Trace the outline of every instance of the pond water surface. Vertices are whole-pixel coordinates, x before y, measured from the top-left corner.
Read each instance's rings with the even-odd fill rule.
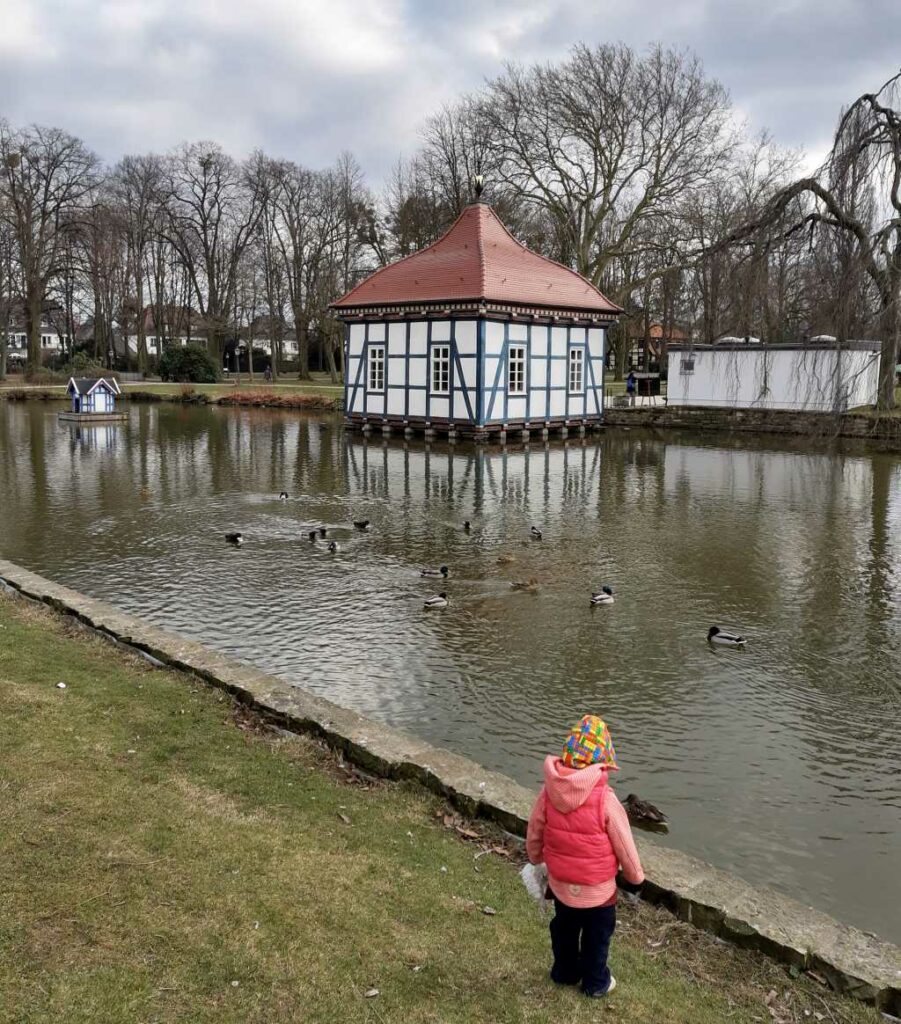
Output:
[[[131,407],[125,424],[81,429],[57,423],[55,404],[0,402],[0,555],[203,642],[334,700],[472,757],[531,786],[539,782],[541,755],[558,749],[569,725],[587,710],[609,720],[621,763],[619,794],[634,791],[669,812],[672,832],[661,840],[897,941],[901,939],[901,598],[901,457],[862,450],[843,454],[778,442],[734,444],[711,438],[609,431],[602,439],[501,450],[361,439],[335,421],[282,412],[160,405]],[[420,565],[449,565],[447,610],[424,613],[421,600],[441,588],[417,575]],[[739,629],[750,638],[746,651],[712,650],[704,640],[711,623]],[[615,606],[589,609],[588,592],[604,582],[615,588]],[[305,532],[324,523],[343,549],[334,556]],[[534,576],[538,593],[515,593],[508,584]],[[230,529],[244,532],[245,547],[233,550],[222,537]],[[372,533],[354,533],[350,522],[372,519]],[[543,529],[543,541],[528,539],[533,523]]]

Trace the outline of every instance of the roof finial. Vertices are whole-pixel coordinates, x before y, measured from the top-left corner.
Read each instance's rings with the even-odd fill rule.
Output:
[[[481,173],[474,176],[474,189],[476,202],[480,202],[483,189],[484,177]]]

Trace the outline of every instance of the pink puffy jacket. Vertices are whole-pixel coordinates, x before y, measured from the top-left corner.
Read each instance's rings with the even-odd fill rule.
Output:
[[[544,783],[530,817],[527,839],[527,853],[532,863],[546,862],[550,888],[559,899],[574,907],[597,906],[615,899],[617,866],[629,882],[640,883],[644,876],[625,810],[607,783],[608,771],[601,764],[578,769],[569,768],[558,758],[549,755],[544,762]]]

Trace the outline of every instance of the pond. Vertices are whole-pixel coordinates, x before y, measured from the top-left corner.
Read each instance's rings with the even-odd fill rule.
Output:
[[[569,725],[587,710],[609,720],[622,767],[617,790],[652,800],[671,816],[670,844],[896,941],[901,940],[901,672],[901,457],[867,450],[830,451],[814,442],[740,442],[612,430],[598,439],[501,450],[363,438],[343,431],[340,421],[285,412],[164,405],[132,406],[121,426],[61,426],[53,404],[0,402],[0,555],[217,648],[334,700],[472,757],[531,786],[539,783],[541,754],[558,749]],[[745,650],[710,649],[704,638],[712,623],[740,630],[750,639]],[[589,608],[589,592],[605,582],[616,591],[613,607]],[[418,578],[421,565],[451,567],[447,585]],[[450,595],[445,611],[424,612],[422,600],[442,588]],[[337,555],[306,534],[321,523],[339,543]],[[515,592],[509,583],[535,577],[538,592]],[[225,544],[225,532],[243,531],[243,549]],[[355,532],[351,522],[370,518],[371,533]],[[543,540],[530,540],[530,526],[541,526]]]

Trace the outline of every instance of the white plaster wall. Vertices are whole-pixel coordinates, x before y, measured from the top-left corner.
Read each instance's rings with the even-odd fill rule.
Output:
[[[357,355],[362,351],[365,335],[365,324],[351,324],[349,334],[349,356]]]
[[[477,351],[478,330],[476,321],[457,321],[455,327],[455,338],[457,350],[460,356],[475,356]]]
[[[667,404],[735,408],[765,408],[802,411],[831,411],[875,402],[878,359],[878,353],[869,351],[839,351],[835,349],[780,349],[762,347],[737,350],[715,349],[671,352]],[[694,373],[681,373],[682,359],[694,358]]]
[[[504,325],[493,321],[486,322],[485,339],[485,353],[497,355],[502,351],[504,340]]]
[[[427,350],[427,325],[425,322],[417,321],[410,324],[410,354],[425,355]]]
[[[531,341],[530,348],[532,359],[539,358],[546,355],[548,351],[550,328],[542,325],[534,325],[531,330]]]
[[[388,325],[388,355],[405,355],[406,331],[406,324],[402,322],[393,322]]]

